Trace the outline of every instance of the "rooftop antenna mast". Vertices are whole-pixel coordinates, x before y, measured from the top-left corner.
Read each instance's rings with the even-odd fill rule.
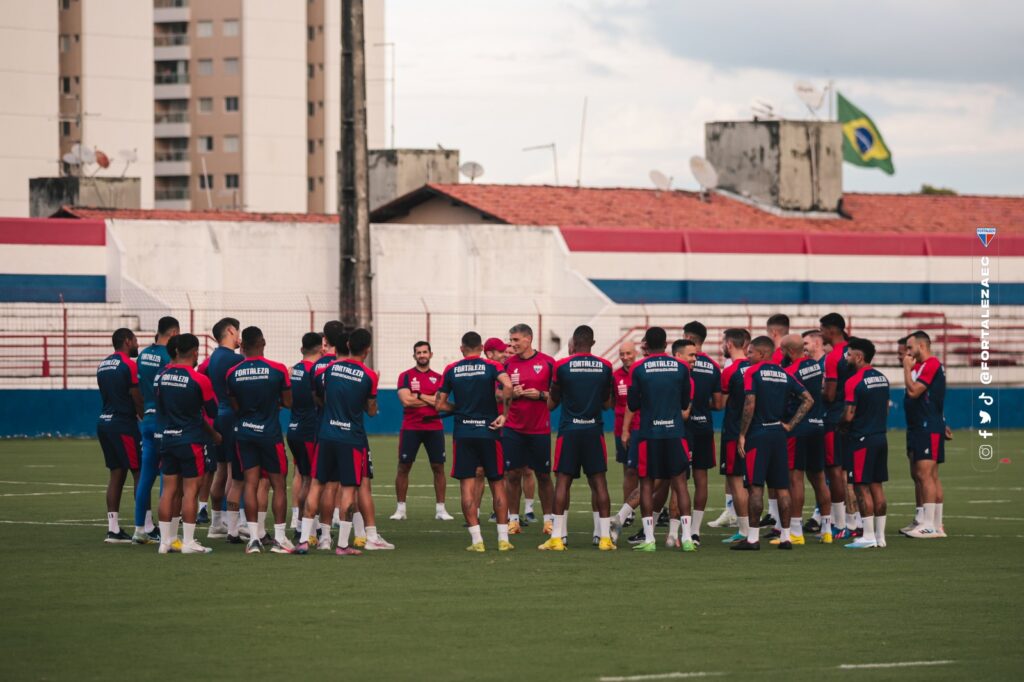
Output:
[[[556,143],[553,142],[548,144],[539,145],[523,148],[522,152],[547,149],[551,149],[553,160],[555,186],[559,185],[559,179],[557,157],[557,150]]]

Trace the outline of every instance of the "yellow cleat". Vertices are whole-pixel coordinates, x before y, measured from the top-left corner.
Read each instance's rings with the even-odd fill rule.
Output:
[[[172,553],[173,552],[181,553],[183,545],[181,539],[176,538],[170,545]]]
[[[510,551],[514,549],[514,546],[508,541],[503,540],[499,540],[498,545],[498,551],[501,552]]]
[[[799,536],[791,535],[790,540],[792,545],[804,545],[806,544],[804,536]],[[780,544],[780,538],[773,538],[769,544],[774,545]]]
[[[833,544],[833,537],[830,531],[822,534],[820,541],[821,544]]]
[[[366,546],[367,542],[367,537],[355,537],[353,540],[353,546],[358,548],[362,548]]]
[[[510,535],[521,534],[521,527],[519,521],[510,521],[508,525],[508,531]]]
[[[547,535],[551,535],[553,528],[553,521],[545,521],[543,527],[543,533]]]
[[[482,553],[485,552],[485,546],[483,542],[475,543],[466,548],[466,551]]]
[[[602,551],[610,551],[617,550],[617,546],[613,543],[610,537],[602,537],[599,542],[598,549]]]
[[[566,551],[566,548],[561,538],[553,537],[538,546],[538,550],[547,551]]]

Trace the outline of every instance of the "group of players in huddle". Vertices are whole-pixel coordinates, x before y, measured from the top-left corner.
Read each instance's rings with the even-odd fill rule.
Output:
[[[533,477],[543,512],[543,551],[566,550],[570,485],[583,474],[588,479],[594,524],[593,542],[601,551],[612,551],[639,506],[642,528],[629,540],[635,551],[654,552],[657,511],[667,517],[667,546],[696,551],[708,498],[708,471],[717,466],[725,478],[726,510],[710,526],[738,526],[726,541],[734,550],[759,550],[763,531],[780,550],[805,544],[804,531],[817,532],[822,544],[848,538],[852,549],[885,547],[889,381],[870,365],[876,349],[870,340],[848,337],[841,314],[823,316],[818,329],[790,335],[788,317],[773,314],[762,337],[737,328],[722,332],[723,367],[703,351],[708,329],[696,320],[684,326],[683,338],[669,344],[664,328],[647,328],[639,350],[629,340],[619,346],[620,369],[593,353],[594,331],[584,324],[573,332],[567,357],[557,361],[533,347],[533,332],[525,323],[513,326],[507,342],[468,331],[461,339],[462,358],[439,373],[431,368],[432,349],[426,340],[413,345],[414,367],[398,376],[398,395],[404,411],[399,442],[395,521],[407,519],[408,476],[422,444],[433,468],[437,520],[452,520],[445,507],[445,417],[453,420],[450,476],[459,481],[461,505],[473,552],[485,552],[480,513],[485,488],[490,487],[500,552],[514,549],[509,539],[534,520],[531,498],[522,517],[519,500]],[[96,429],[109,471],[107,543],[159,544],[159,553],[208,553],[196,536],[197,523],[210,522],[207,538],[245,545],[245,552],[306,553],[313,547],[343,556],[395,548],[377,533],[372,489],[373,467],[363,417],[377,415],[377,374],[365,364],[373,343],[370,332],[333,321],[302,337],[302,360],[290,368],[265,358],[263,332],[226,317],[212,327],[218,347],[198,366],[199,340],[168,317],[160,319],[154,344],[142,350],[128,328],[113,332],[114,353],[101,362],[96,373],[104,406]],[[904,371],[908,458],[917,496],[916,519],[900,533],[920,539],[945,537],[938,465],[944,461],[944,441],[952,437],[943,420],[944,372],[924,331],[898,340]],[[623,465],[623,505],[612,515],[603,416],[607,408],[615,409],[616,460]],[[135,535],[122,532],[118,518],[120,496],[129,470],[135,479]],[[292,538],[287,537],[287,441],[292,457]],[[158,526],[153,524],[149,498],[158,474],[162,474]],[[805,476],[818,506],[805,527],[803,519]],[[724,410],[719,448],[711,421],[714,410]],[[552,457],[551,412],[562,408]],[[274,535],[265,530],[271,491],[273,496]],[[286,434],[278,420],[281,407],[291,410]],[[765,486],[769,493],[769,513],[763,517]]]

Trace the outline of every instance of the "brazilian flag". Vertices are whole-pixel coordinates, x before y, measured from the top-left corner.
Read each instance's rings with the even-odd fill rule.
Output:
[[[894,173],[891,154],[875,124],[868,116],[837,92],[838,120],[842,125],[843,135],[843,157],[845,161],[858,166],[877,167],[890,175]]]

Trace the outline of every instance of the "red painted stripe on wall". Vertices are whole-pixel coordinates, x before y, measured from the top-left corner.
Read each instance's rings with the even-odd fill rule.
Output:
[[[98,220],[60,219],[52,218],[0,218],[0,244],[48,245],[101,246],[106,244],[105,236],[106,230],[104,221]]]

